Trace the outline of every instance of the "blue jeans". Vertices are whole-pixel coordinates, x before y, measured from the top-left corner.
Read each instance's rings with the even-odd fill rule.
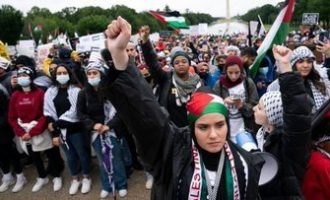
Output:
[[[128,149],[127,143],[126,143],[125,139],[119,139],[112,136],[107,136],[106,139],[110,139],[113,146],[112,151],[113,158],[112,162],[113,166],[114,174],[113,180],[114,178],[115,186],[116,190],[125,189],[127,189],[127,179],[125,167],[131,160],[130,154],[127,154],[125,148]],[[102,189],[111,192],[112,190],[109,184],[108,174],[107,173],[104,168],[103,163],[102,148],[101,139],[98,135],[94,142],[92,142],[92,145],[96,153],[98,159],[100,170],[100,177],[101,179]]]
[[[72,133],[74,134],[69,134],[66,136],[66,140],[68,147],[69,145],[69,150],[65,144],[62,144],[61,146],[66,156],[66,159],[68,163],[69,169],[71,176],[76,176],[80,173],[78,168],[79,164],[79,159],[80,161],[81,166],[83,174],[83,175],[87,175],[86,176],[90,174],[90,165],[91,161],[90,158],[90,154],[88,150],[88,148],[84,139],[83,133]]]

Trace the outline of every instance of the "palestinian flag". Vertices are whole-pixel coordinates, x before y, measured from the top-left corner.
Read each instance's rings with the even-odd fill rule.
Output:
[[[224,103],[223,99],[216,95],[209,93],[198,91],[200,92],[195,92],[191,97],[190,101],[187,104],[188,117],[188,121],[191,123],[195,122],[197,119],[204,115],[212,113],[218,113],[224,115],[226,118],[228,115],[228,111],[224,104]]]
[[[292,18],[294,10],[295,0],[287,0],[285,3],[284,7],[279,14],[276,19],[257,52],[258,54],[254,62],[250,68],[250,73],[253,79],[255,77],[258,71],[261,62],[265,56],[267,51],[275,44],[281,45],[284,43],[289,32],[289,24]]]
[[[174,29],[186,29],[190,28],[186,25],[185,19],[178,11],[168,12],[163,12],[149,11],[149,13],[159,21]]]

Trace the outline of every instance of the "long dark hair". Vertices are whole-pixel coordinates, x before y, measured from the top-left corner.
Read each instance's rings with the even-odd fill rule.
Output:
[[[58,87],[60,84],[56,79],[56,73],[59,67],[64,67],[67,71],[70,79],[69,80],[67,84],[69,85],[73,85],[78,86],[79,84],[78,80],[76,76],[73,72],[69,66],[63,63],[59,63],[61,64],[58,64],[54,70],[55,71],[51,74],[51,78],[53,82],[53,86],[54,85]]]
[[[310,72],[306,77],[306,80],[310,80],[314,85],[316,88],[317,89],[323,94],[321,95],[326,95],[326,88],[325,83],[321,81],[321,77],[319,73],[315,68],[313,62],[312,67],[312,68]],[[297,71],[296,64],[296,62],[293,67],[294,70]]]

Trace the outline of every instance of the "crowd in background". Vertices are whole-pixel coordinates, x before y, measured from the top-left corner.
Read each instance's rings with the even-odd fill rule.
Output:
[[[130,191],[127,181],[133,170],[146,170],[146,189],[152,189],[154,166],[139,159],[139,154],[148,154],[148,152],[139,152],[129,126],[117,113],[110,100],[106,98],[109,82],[109,69],[113,64],[110,52],[106,48],[100,52],[101,60],[89,59],[90,52],[79,53],[65,46],[54,46],[42,64],[37,65],[34,58],[23,55],[12,56],[9,64],[3,57],[0,64],[0,164],[3,175],[0,187],[0,192],[6,191],[13,184],[12,192],[18,192],[23,189],[26,182],[22,160],[31,160],[37,172],[36,182],[31,191],[36,192],[49,182],[48,176],[52,177],[54,192],[62,188],[62,172],[66,166],[72,178],[69,193],[74,196],[80,189],[83,194],[90,192],[92,183],[90,177],[92,154],[96,155],[99,167],[102,189],[99,197],[105,198],[116,190],[122,198]],[[149,40],[149,26],[143,26],[140,30],[140,43],[128,43],[126,50],[131,62],[136,66],[150,86],[160,105],[165,108],[172,123],[182,128],[190,125],[187,105],[195,91],[201,87],[206,86],[222,99],[228,111],[228,121],[230,125],[229,139],[236,144],[237,134],[246,131],[252,134],[260,150],[270,152],[278,158],[281,166],[293,166],[281,172],[282,180],[262,187],[260,191],[261,198],[300,196],[304,194],[306,199],[330,199],[328,185],[330,181],[329,173],[330,167],[330,141],[329,120],[322,121],[321,126],[312,131],[307,128],[298,134],[307,136],[295,141],[282,141],[277,138],[283,128],[297,126],[306,119],[297,114],[301,121],[283,121],[283,107],[290,106],[294,110],[295,103],[282,102],[281,97],[282,88],[280,72],[271,49],[263,59],[255,77],[251,76],[249,67],[253,64],[264,38],[253,38],[253,46],[247,46],[248,38],[243,33],[224,37],[204,35],[198,36],[176,35],[160,38],[155,43]],[[297,106],[302,103],[311,107],[310,116],[314,116],[325,108],[330,96],[330,43],[324,39],[324,33],[311,29],[308,33],[292,32],[287,38],[285,46],[293,51],[290,63],[292,67],[303,79],[303,88],[308,98],[295,98]],[[260,121],[259,110],[265,110],[266,122]],[[298,160],[291,160],[281,154],[293,154]],[[277,184],[283,184],[281,193],[272,187]],[[44,165],[44,154],[48,160],[48,166]],[[286,87],[296,90],[290,84]],[[277,146],[293,145],[286,148]],[[322,117],[328,120],[329,114]],[[283,148],[288,152],[280,152]],[[302,88],[296,87],[297,92]],[[315,197],[316,193],[321,196]]]

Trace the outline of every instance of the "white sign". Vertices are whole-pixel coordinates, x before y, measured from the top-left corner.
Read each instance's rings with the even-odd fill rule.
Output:
[[[35,43],[34,40],[20,40],[16,46],[17,53],[20,55],[25,55],[33,58],[34,56],[35,47]]]
[[[190,31],[190,35],[194,36],[199,35],[199,26],[197,25],[193,25],[195,26],[190,26],[189,29]]]
[[[199,35],[204,35],[208,33],[208,27],[207,23],[200,23],[198,26],[198,31]]]
[[[257,30],[257,29],[259,22],[257,21],[251,21],[249,22],[250,24],[250,31],[251,35],[258,35]]]
[[[319,18],[319,13],[303,13],[302,20],[302,24],[305,25],[314,25],[318,24]]]
[[[99,51],[105,48],[105,37],[103,33],[98,33],[96,34],[95,34],[83,36],[79,38],[79,42],[76,46],[77,53],[78,52],[88,52],[93,50],[94,51]]]
[[[150,37],[149,37],[152,43],[153,42],[158,42],[158,41],[160,37],[159,33],[158,32],[150,34]]]

